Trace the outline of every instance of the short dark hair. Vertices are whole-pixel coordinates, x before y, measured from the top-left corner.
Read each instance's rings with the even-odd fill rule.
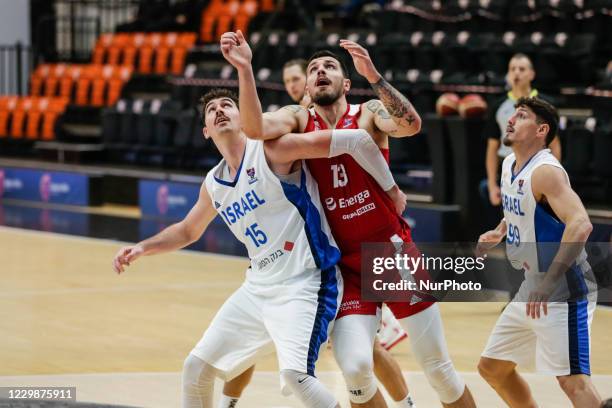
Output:
[[[527,54],[518,52],[520,53],[516,53],[510,58],[509,62],[510,61],[514,59],[526,59],[529,63],[531,71],[532,70],[534,70],[533,63],[531,59]]]
[[[300,58],[296,59],[292,59],[286,62],[283,67],[283,70],[287,68],[295,65],[299,66],[304,74],[306,74],[308,63],[309,62],[304,59]]]
[[[602,402],[601,408],[612,408],[612,398],[610,398]]]
[[[550,144],[557,134],[559,119],[558,113],[554,106],[540,98],[534,97],[522,97],[515,103],[515,108],[526,107],[530,109],[536,116],[536,123],[541,124],[545,123],[549,126],[549,130],[545,140],[546,146]]]
[[[330,57],[338,61],[343,73],[344,78],[349,78],[349,73],[346,65],[344,61],[336,54],[331,51],[327,50],[321,50],[316,52],[310,57],[308,61],[307,66],[315,59],[325,57]]]
[[[222,88],[214,88],[206,93],[200,98],[199,103],[200,116],[203,124],[205,120],[205,109],[207,104],[212,100],[220,98],[229,98],[235,103],[238,108],[239,104],[239,100],[236,94],[232,91],[228,89]]]

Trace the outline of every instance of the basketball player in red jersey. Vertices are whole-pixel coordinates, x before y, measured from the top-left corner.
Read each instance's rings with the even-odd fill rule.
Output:
[[[337,158],[308,160],[309,170],[317,181],[329,224],[342,252],[341,268],[345,283],[345,292],[332,335],[334,353],[346,381],[353,407],[382,407],[387,406],[373,378],[372,349],[379,321],[378,312],[381,304],[362,301],[360,293],[361,242],[412,242],[410,230],[403,218],[397,215],[393,203],[364,170],[344,154]],[[345,66],[336,55],[328,51],[316,52],[309,60],[306,85],[313,102],[313,109],[307,110],[298,105],[287,106],[275,112],[262,114],[251,67],[251,51],[241,32],[223,34],[220,45],[227,59],[238,70],[239,80],[240,112],[244,131],[252,138],[272,139],[291,132],[308,132],[319,129],[334,128],[364,128],[373,138],[388,160],[388,136],[397,137],[412,136],[419,132],[421,123],[419,115],[407,99],[381,77],[370,58],[366,49],[351,41],[341,40],[339,45],[351,55],[357,72],[366,78],[379,98],[360,105],[349,105],[345,99],[351,85]],[[415,357],[445,407],[474,407],[475,403],[469,391],[455,370],[448,353],[438,306],[429,302],[395,302],[388,305],[409,335]]]

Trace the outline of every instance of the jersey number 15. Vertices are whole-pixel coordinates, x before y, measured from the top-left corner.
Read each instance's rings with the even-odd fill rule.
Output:
[[[245,235],[252,239],[254,246],[258,247],[266,243],[268,239],[265,233],[261,230],[259,228],[257,223],[254,223],[245,230]]]

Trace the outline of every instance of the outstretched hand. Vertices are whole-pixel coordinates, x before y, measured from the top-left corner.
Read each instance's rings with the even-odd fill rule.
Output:
[[[499,244],[503,239],[505,235],[505,231],[502,231],[498,229],[494,229],[486,232],[482,234],[479,238],[478,243],[476,249],[476,255],[480,257],[484,255],[492,248]]]
[[[129,265],[144,254],[144,250],[141,245],[134,245],[132,246],[127,246],[120,249],[115,256],[113,262],[113,267],[116,273],[120,274],[125,271],[125,267]]]
[[[243,34],[239,29],[237,32],[226,32],[221,37],[220,43],[221,51],[225,59],[233,66],[237,69],[245,68],[251,66],[252,55],[252,51]]]
[[[344,39],[341,39],[339,45],[349,53],[353,60],[354,65],[357,72],[368,80],[370,84],[378,82],[381,77],[369,55],[368,51],[363,47],[352,41]]]

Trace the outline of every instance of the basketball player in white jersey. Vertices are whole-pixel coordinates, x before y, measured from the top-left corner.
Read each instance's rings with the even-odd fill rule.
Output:
[[[479,239],[479,248],[481,252],[495,246],[505,237],[508,258],[515,269],[525,269],[525,278],[517,294],[498,319],[478,365],[479,372],[510,407],[532,408],[537,406],[527,383],[516,371],[516,365],[534,361],[538,372],[556,377],[561,387],[576,408],[595,408],[600,406],[601,400],[590,379],[590,327],[596,303],[596,286],[592,270],[586,260],[584,245],[592,229],[587,213],[580,199],[572,189],[566,172],[547,147],[557,132],[558,116],[553,106],[538,98],[520,98],[508,123],[504,143],[514,151],[502,162],[501,193],[504,218],[496,229],[483,234]]]
[[[218,213],[237,238],[246,245],[251,262],[244,283],[223,305],[200,340],[185,361],[183,372],[183,407],[211,408],[215,375],[230,380],[252,365],[259,356],[276,348],[282,381],[306,407],[330,408],[339,406],[336,399],[313,375],[320,346],[326,341],[342,295],[342,279],[336,266],[340,255],[321,208],[317,186],[300,158],[325,157],[348,153],[361,163],[393,198],[401,212],[406,200],[396,185],[384,159],[366,131],[322,131],[313,136],[289,135],[272,142],[259,142],[248,139],[241,129],[237,96],[226,90],[213,90],[202,99],[202,114],[205,123],[204,136],[211,137],[224,159],[207,174],[197,202],[183,221],[169,227],[155,236],[135,245],[122,248],[113,261],[117,274],[141,256],[176,250],[196,241]]]
[[[357,164],[348,156],[337,156],[332,163],[326,159],[308,166],[325,198],[328,221],[335,229],[342,252],[342,266],[345,285],[345,294],[332,336],[334,355],[343,373],[352,407],[371,408],[386,407],[386,403],[377,385],[373,370],[373,346],[380,319],[379,302],[366,302],[361,299],[361,243],[366,242],[412,242],[409,227],[405,221],[391,210],[385,196]],[[325,51],[315,53],[309,60],[306,85],[314,106],[308,110],[295,105],[262,114],[252,73],[250,48],[241,31],[224,33],[221,38],[221,49],[225,57],[238,71],[242,122],[245,129],[249,129],[249,138],[271,140],[290,132],[306,132],[327,128],[345,129],[356,128],[366,129],[380,150],[388,154],[388,136],[403,137],[415,135],[420,130],[420,118],[410,102],[384,79],[376,69],[366,49],[351,41],[341,40],[340,45],[352,58],[357,72],[368,80],[379,98],[360,105],[350,105],[346,99],[351,84],[343,63],[335,54]],[[409,335],[414,355],[445,408],[471,408],[475,405],[469,389],[454,368],[447,349],[439,308],[434,302],[407,301],[388,304]],[[367,192],[367,198],[357,201],[354,197],[361,192]],[[338,202],[349,203],[340,208]]]

